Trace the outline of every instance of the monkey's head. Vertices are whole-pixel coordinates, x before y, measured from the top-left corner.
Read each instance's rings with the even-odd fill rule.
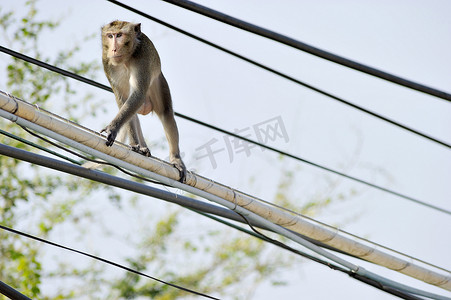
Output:
[[[135,50],[139,42],[139,38],[141,34],[141,23],[133,23],[116,20],[102,27],[102,36],[103,58],[107,60],[114,65],[116,65],[128,60]]]

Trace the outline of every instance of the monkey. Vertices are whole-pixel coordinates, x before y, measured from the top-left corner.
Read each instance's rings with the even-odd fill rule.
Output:
[[[146,156],[151,156],[150,151],[145,142],[138,116],[138,114],[146,115],[154,111],[162,123],[169,147],[170,161],[180,172],[180,181],[184,182],[186,174],[186,168],[180,156],[178,130],[174,115],[171,95],[168,84],[161,70],[161,60],[153,43],[141,30],[141,24],[115,20],[101,28],[102,42],[102,60],[104,71],[114,93],[119,110],[114,119],[100,132],[106,134],[106,146],[112,146],[116,138],[124,143],[127,136],[132,150]]]

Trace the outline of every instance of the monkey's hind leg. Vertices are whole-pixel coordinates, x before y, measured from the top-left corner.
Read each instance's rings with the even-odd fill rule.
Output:
[[[170,163],[174,165],[178,169],[180,173],[180,182],[184,182],[186,175],[186,167],[180,156],[179,143],[179,138],[178,131],[174,116],[172,111],[167,111],[164,115],[159,116],[164,128],[165,134],[169,145]]]
[[[185,182],[187,172],[186,167],[181,158],[179,147],[179,135],[177,126],[174,115],[171,96],[168,84],[162,73],[160,75],[153,85],[153,92],[151,96],[152,101],[155,105],[154,110],[162,123],[169,147],[170,163],[174,165],[180,172],[180,182]]]
[[[145,141],[140,124],[139,120],[137,115],[134,115],[131,120],[126,123],[124,130],[126,130],[129,139],[129,143],[133,151],[137,152],[145,156],[150,157],[151,153],[145,142]]]

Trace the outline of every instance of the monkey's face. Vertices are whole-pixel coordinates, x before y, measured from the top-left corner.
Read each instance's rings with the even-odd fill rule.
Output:
[[[118,21],[114,21],[107,25],[102,28],[102,34],[103,54],[104,58],[107,58],[110,63],[114,65],[120,64],[129,60],[135,49],[138,39],[137,39],[139,32],[139,24],[134,24],[127,22]]]
[[[123,61],[128,60],[132,52],[132,48],[133,44],[130,38],[126,33],[120,31],[118,32],[108,32],[105,37],[106,37],[107,51],[107,56],[109,60],[110,60],[112,64],[119,64]]]

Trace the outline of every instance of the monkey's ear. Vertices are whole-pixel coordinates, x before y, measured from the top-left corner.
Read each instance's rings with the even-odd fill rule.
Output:
[[[134,31],[137,33],[141,33],[141,23],[138,23],[134,25]]]

